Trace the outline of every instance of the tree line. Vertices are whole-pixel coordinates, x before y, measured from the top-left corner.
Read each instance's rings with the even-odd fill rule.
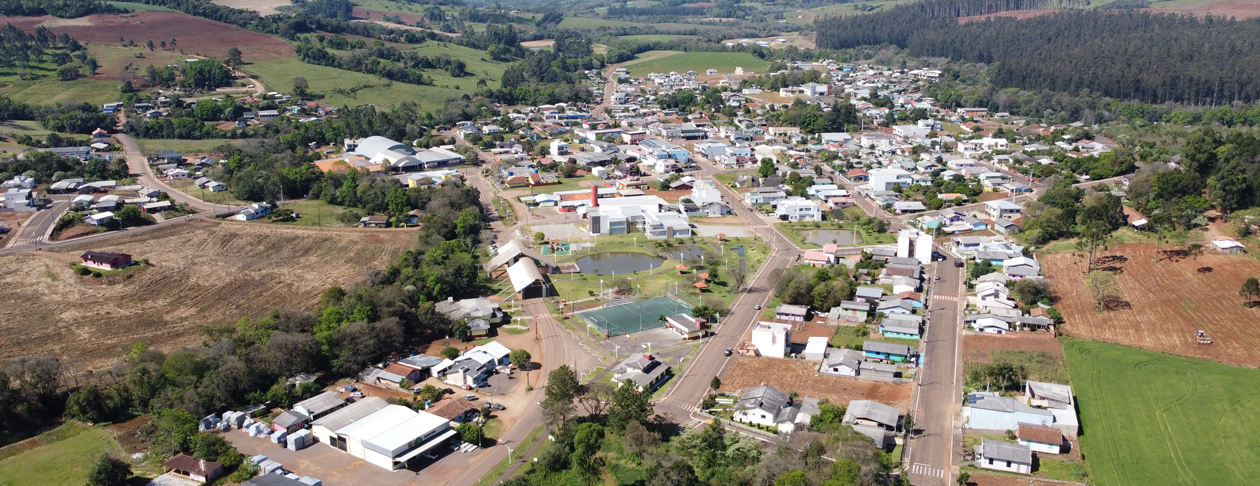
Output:
[[[99,0],[9,0],[0,3],[0,16],[39,16],[46,15],[63,18],[76,18],[96,14],[114,14],[125,13],[129,10],[113,6],[109,3]]]
[[[990,81],[996,86],[1074,93],[1087,89],[1113,98],[1151,103],[1178,102],[1201,105],[1219,105],[1260,99],[1260,82],[1255,78],[1260,66],[1260,54],[1255,49],[1260,33],[1260,23],[1208,16],[1203,18],[1129,10],[1103,12],[1073,9],[1027,19],[996,18],[960,24],[957,17],[993,13],[1012,9],[1047,8],[1049,1],[1021,1],[934,0],[897,6],[871,15],[823,18],[816,21],[819,47],[834,49],[887,44],[897,45],[920,57],[941,57],[988,64]]]
[[[252,10],[244,10],[223,6],[200,0],[137,0],[138,3],[167,7],[190,15],[233,25],[252,31],[278,36],[290,40],[295,40],[299,34],[321,32],[354,35],[398,43],[417,44],[430,40],[451,41],[450,37],[443,34],[427,31],[390,28],[378,24],[334,18],[302,12],[297,14],[280,13],[263,16]]]

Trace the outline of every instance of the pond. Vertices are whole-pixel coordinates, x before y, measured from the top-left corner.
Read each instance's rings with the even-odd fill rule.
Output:
[[[744,245],[740,245],[726,250],[736,253],[739,257],[744,258],[745,256],[745,250]]]
[[[646,254],[630,252],[602,252],[580,258],[576,261],[580,273],[587,274],[610,275],[615,274],[628,274],[637,271],[647,271],[657,268],[666,261],[662,258]]]
[[[805,242],[822,246],[823,245],[833,243],[843,246],[849,246],[854,244],[854,235],[852,231],[848,230],[802,230],[800,232]]]
[[[658,250],[659,252],[669,254],[674,259],[682,261],[689,257],[698,258],[704,256],[713,257],[711,250],[708,254],[703,247],[697,246],[688,246],[686,247],[675,247]]]

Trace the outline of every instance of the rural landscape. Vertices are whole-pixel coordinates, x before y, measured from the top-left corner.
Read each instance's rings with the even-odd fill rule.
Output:
[[[1108,486],[1250,484],[1260,475],[1260,426],[1256,426],[1260,334],[1260,2],[1254,0],[925,0],[694,2],[659,0],[8,0],[0,3],[0,419],[0,486],[348,486],[353,485],[572,486]]]

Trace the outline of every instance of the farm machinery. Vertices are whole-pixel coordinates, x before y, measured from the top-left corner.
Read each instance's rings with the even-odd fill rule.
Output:
[[[1212,344],[1212,339],[1202,330],[1196,330],[1196,336],[1198,344],[1204,344],[1208,345]]]

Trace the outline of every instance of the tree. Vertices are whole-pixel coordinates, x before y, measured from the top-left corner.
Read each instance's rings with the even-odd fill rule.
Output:
[[[804,471],[796,469],[793,469],[776,479],[773,484],[775,486],[808,486],[809,482]]]
[[[89,472],[87,479],[88,486],[124,486],[129,483],[132,473],[130,466],[126,463],[107,454],[102,454]]]
[[[460,350],[452,346],[447,346],[440,353],[443,358],[452,360],[460,355]]]
[[[109,414],[109,404],[98,386],[94,385],[87,385],[80,388],[71,393],[66,403],[66,416],[91,423],[105,421]]]
[[[581,394],[578,398],[578,401],[586,411],[589,416],[598,417],[602,415],[611,403],[615,391],[610,383],[595,381],[582,386]]]
[[[152,439],[153,449],[160,454],[169,455],[188,449],[190,438],[197,434],[197,421],[188,411],[181,409],[167,409],[157,413],[152,423]]]
[[[242,54],[240,50],[236,47],[230,47],[227,52],[228,58],[228,64],[234,67],[236,67],[243,63],[241,56]]]
[[[309,85],[307,80],[303,77],[295,77],[292,79],[292,83],[294,86],[294,96],[301,98],[305,98],[308,93],[308,89]]]
[[[644,425],[638,422],[631,422],[626,427],[622,435],[623,444],[628,453],[637,458],[641,458],[645,452],[652,450],[660,443],[660,435],[647,429]]]
[[[1204,251],[1203,245],[1198,243],[1190,244],[1186,249],[1188,257],[1189,256],[1195,261],[1197,262],[1197,257],[1202,255]]]
[[[532,366],[532,357],[529,352],[523,349],[512,350],[509,356],[511,363],[519,370],[524,371],[526,378],[528,388],[528,373]]]
[[[1256,296],[1260,296],[1260,280],[1255,277],[1250,277],[1245,281],[1240,290],[1239,295],[1245,300],[1244,304],[1249,306],[1251,302]]]
[[[913,415],[907,413],[902,420],[902,425],[903,429],[907,435],[913,436],[914,434],[915,421]]]
[[[634,385],[622,385],[615,390],[612,397],[612,402],[608,410],[608,427],[615,431],[622,431],[631,422],[645,423],[653,412],[653,406],[650,400],[650,391],[640,392]]]
[[[1105,246],[1110,236],[1111,230],[1106,223],[1099,221],[1091,221],[1086,223],[1076,241],[1076,250],[1088,251],[1089,255],[1088,264],[1088,270],[1093,270],[1097,249]]]
[[[548,382],[544,391],[546,397],[542,403],[543,415],[549,426],[558,427],[553,430],[562,430],[575,409],[573,403],[579,389],[579,383],[575,371],[567,365],[562,365],[548,374]]]
[[[758,173],[763,177],[767,177],[775,173],[775,165],[773,159],[767,158],[763,158],[760,162]]]
[[[153,41],[152,40],[148,40],[147,42],[146,40],[146,46],[150,51],[154,51],[155,50],[155,46]]]
[[[958,475],[956,479],[956,483],[960,486],[965,486],[970,478],[970,473],[963,471]]]
[[[1046,279],[1024,279],[1017,282],[1011,289],[1011,294],[1024,304],[1030,306],[1044,301],[1050,302],[1052,294],[1052,289],[1050,281]]]
[[[1090,272],[1086,278],[1086,286],[1099,311],[1105,310],[1105,305],[1108,299],[1119,291],[1119,287],[1118,280],[1112,272],[1096,270]]]
[[[66,64],[59,67],[56,71],[57,78],[63,81],[73,80],[79,77],[80,73],[78,68],[71,64]]]
[[[592,423],[585,423],[580,425],[574,437],[573,450],[571,461],[573,467],[588,475],[596,475],[603,464],[603,459],[598,455],[601,443],[604,437],[604,428],[598,424]]]
[[[714,376],[710,383],[710,387],[715,393],[721,386],[722,382],[718,376]]]
[[[481,429],[469,421],[461,424],[456,429],[463,441],[472,444],[480,444],[481,440]]]

